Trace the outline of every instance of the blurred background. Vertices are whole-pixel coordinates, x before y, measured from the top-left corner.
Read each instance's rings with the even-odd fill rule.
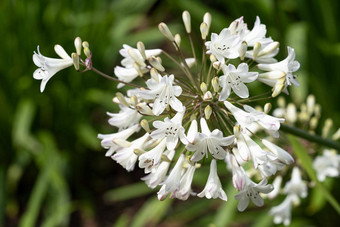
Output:
[[[114,67],[122,60],[118,52],[124,43],[135,46],[138,41],[143,41],[148,49],[158,47],[169,49],[173,48],[158,31],[157,24],[162,21],[166,22],[174,33],[182,33],[183,47],[188,46],[181,17],[182,11],[187,10],[191,13],[194,35],[200,42],[199,26],[206,10],[212,14],[212,31],[217,33],[235,19],[243,16],[251,29],[256,16],[260,16],[261,22],[267,25],[268,35],[282,44],[279,59],[285,58],[287,44],[295,48],[297,60],[302,64],[298,74],[301,87],[292,91],[292,96],[286,96],[287,102],[292,98],[295,103],[302,103],[308,94],[313,93],[322,107],[322,118],[331,117],[336,126],[340,126],[340,72],[339,68],[340,56],[340,13],[340,2],[336,0],[245,0],[229,1],[223,0],[209,1],[177,0],[132,0],[92,1],[88,0],[32,1],[2,0],[0,4],[0,122],[0,226],[183,226],[273,226],[272,217],[268,216],[268,209],[283,200],[266,201],[266,206],[261,208],[250,207],[243,213],[237,212],[230,175],[220,174],[230,200],[226,203],[216,200],[190,198],[187,202],[168,200],[161,202],[157,201],[156,192],[149,189],[140,180],[144,172],[137,169],[130,174],[111,159],[104,156],[105,152],[97,138],[97,133],[111,133],[114,129],[108,126],[106,111],[115,112],[118,108],[111,102],[116,90],[116,85],[90,72],[79,74],[71,67],[60,72],[49,81],[43,94],[39,92],[40,81],[34,80],[32,76],[36,68],[32,60],[33,52],[39,44],[42,55],[56,57],[53,48],[54,44],[61,44],[67,52],[74,51],[73,41],[76,36],[88,41],[93,52],[93,65],[112,76]],[[321,198],[305,199],[299,207],[294,208],[292,226],[335,226],[339,217],[332,207]],[[329,190],[339,200],[339,182],[333,181],[327,183]],[[194,184],[198,187],[204,186],[207,173],[195,177]],[[258,87],[258,92],[267,87]]]

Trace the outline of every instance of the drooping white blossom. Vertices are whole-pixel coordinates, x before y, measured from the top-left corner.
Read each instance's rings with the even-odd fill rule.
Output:
[[[286,226],[290,225],[291,221],[291,211],[293,203],[293,197],[289,195],[288,195],[282,203],[276,206],[271,208],[269,212],[270,215],[274,216],[274,222],[275,224],[279,224],[283,223]]]
[[[122,105],[121,104],[119,113],[107,113],[110,117],[109,121],[108,121],[110,125],[114,126],[120,129],[121,130],[129,127],[133,125],[138,124],[140,119],[141,119],[142,115],[137,112],[137,110]]]
[[[147,173],[151,172],[152,168],[155,166],[159,165],[163,153],[166,147],[166,140],[164,137],[159,144],[151,150],[146,152],[139,156],[139,167],[145,169],[145,173]]]
[[[180,185],[178,191],[172,195],[173,196],[179,199],[183,200],[187,200],[190,195],[192,190],[191,187],[192,182],[194,174],[196,169],[195,164],[193,165],[189,164],[189,166],[186,171],[182,177],[180,181]]]
[[[284,185],[283,191],[285,194],[289,194],[293,196],[294,196],[294,201],[295,203],[299,203],[299,197],[304,198],[306,197],[308,193],[307,188],[307,183],[302,180],[300,171],[298,167],[294,167],[292,173],[292,175],[290,181],[286,182],[285,187]]]
[[[337,151],[327,150],[328,149],[324,150],[322,155],[318,156],[314,159],[313,166],[313,167],[316,171],[318,180],[322,182],[323,181],[324,181],[326,177],[335,177],[339,176],[340,172],[340,155],[339,155],[335,152]]]

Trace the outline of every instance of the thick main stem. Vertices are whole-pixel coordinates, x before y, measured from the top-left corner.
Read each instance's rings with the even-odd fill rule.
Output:
[[[333,148],[339,151],[340,151],[340,144],[335,141],[329,139],[323,138],[320,136],[311,134],[301,129],[290,126],[283,124],[281,124],[280,128],[283,132],[291,134],[307,140],[313,142],[326,146],[330,148]]]

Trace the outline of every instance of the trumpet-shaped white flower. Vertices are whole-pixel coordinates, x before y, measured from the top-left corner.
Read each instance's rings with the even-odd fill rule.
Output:
[[[185,160],[185,156],[182,154],[181,154],[174,167],[171,171],[168,177],[167,177],[158,193],[158,198],[159,200],[163,200],[167,197],[169,193],[176,193],[176,191],[178,191],[180,187],[180,180],[184,169],[183,168],[183,164]]]
[[[317,156],[313,162],[313,166],[316,171],[318,180],[322,182],[323,181],[324,181],[327,176],[330,177],[335,177],[339,176],[340,166],[340,155],[338,155],[335,151],[329,150],[328,151],[327,149],[323,151],[323,155],[321,156]]]
[[[237,70],[234,65],[230,64],[228,66],[226,65],[222,65],[223,76],[219,77],[219,83],[222,88],[223,88],[219,97],[219,101],[221,101],[226,100],[229,96],[232,89],[235,93],[237,95],[241,98],[245,98],[249,97],[249,92],[247,86],[243,83],[248,83],[252,82],[256,80],[258,76],[258,72],[249,72],[248,69],[248,64],[244,63],[242,63],[238,65]]]
[[[275,156],[280,161],[288,165],[292,164],[294,161],[293,157],[286,151],[278,146],[272,143],[267,140],[263,139],[262,142]]]
[[[175,110],[179,112],[183,110],[183,106],[181,102],[175,97],[179,96],[182,92],[182,88],[179,86],[173,86],[174,79],[174,75],[166,76],[159,77],[159,82],[153,79],[149,79],[146,83],[150,90],[144,90],[139,92],[140,96],[145,99],[154,100],[152,112],[157,116],[161,114],[165,109],[169,105]]]
[[[51,78],[58,72],[63,69],[64,69],[73,65],[73,61],[72,59],[60,45],[55,45],[54,49],[57,54],[61,57],[61,59],[45,57],[40,53],[39,46],[37,48],[37,52],[39,53],[34,52],[33,56],[33,60],[36,66],[39,67],[33,74],[33,78],[39,80],[41,80],[40,91],[43,92],[45,88],[46,84],[49,80]]]
[[[121,130],[129,127],[133,125],[138,124],[140,119],[142,116],[134,109],[132,109],[123,105],[120,105],[120,109],[119,113],[106,113],[111,117],[108,121],[110,125],[117,127]]]
[[[114,160],[121,165],[128,171],[130,172],[130,171],[134,170],[135,164],[137,160],[138,156],[135,154],[135,150],[143,150],[143,146],[146,141],[149,137],[149,135],[147,132],[144,136],[137,139],[129,143],[128,143],[127,147],[122,147],[118,150],[115,152],[117,153],[112,156],[113,161]]]
[[[208,156],[208,151],[211,153],[214,158],[219,159],[224,159],[226,155],[226,151],[221,147],[230,145],[233,141],[234,140],[234,136],[224,137],[223,136],[222,132],[220,130],[216,129],[212,132],[210,131],[206,121],[203,117],[200,121],[201,129],[202,133],[196,133],[196,137],[195,138],[194,143],[190,143],[185,147],[190,151],[195,151],[194,155],[192,156],[191,161],[196,162],[200,160],[206,155],[207,158]]]
[[[238,35],[232,35],[230,29],[226,28],[221,31],[219,35],[218,36],[215,32],[211,34],[211,41],[206,42],[205,45],[206,45],[208,50],[206,54],[213,54],[219,61],[223,63],[225,62],[225,58],[234,59],[238,57],[239,55],[238,50],[242,40],[240,39]]]
[[[271,208],[269,212],[270,215],[274,216],[274,223],[277,224],[283,223],[286,226],[290,225],[291,221],[291,212],[293,201],[293,200],[292,196],[288,195],[282,203],[277,206]]]
[[[156,147],[149,151],[144,153],[143,154],[139,156],[139,167],[141,168],[145,168],[145,173],[147,173],[151,172],[152,168],[155,166],[159,165],[161,158],[166,146],[166,139],[162,139],[162,140]]]
[[[278,75],[282,74],[282,75],[286,77],[285,84],[285,90],[287,93],[286,87],[292,85],[292,84],[298,87],[299,83],[296,77],[296,76],[292,74],[297,71],[300,67],[300,66],[299,62],[295,60],[295,52],[293,48],[289,47],[288,48],[288,54],[287,58],[279,62],[270,64],[258,64],[258,68],[265,71],[269,71],[270,73],[259,74],[258,80],[268,85],[273,87],[276,83],[278,79]],[[280,78],[283,76],[279,77]]]
[[[265,193],[267,194],[273,190],[273,186],[269,184],[267,184],[267,179],[265,178],[259,183],[258,184],[254,183],[244,172],[242,182],[241,191],[237,194],[235,195],[235,199],[239,200],[238,206],[238,210],[242,212],[243,211],[248,207],[249,203],[249,197],[255,205],[259,207],[263,206],[264,202],[262,198],[259,193]]]
[[[248,129],[246,128],[251,127],[251,124],[255,123],[259,124],[262,128],[266,129],[271,135],[277,138],[279,136],[278,131],[280,127],[280,123],[284,122],[284,119],[280,118],[273,117],[262,112],[260,112],[251,107],[247,105],[244,105],[244,109],[247,111],[244,111],[236,107],[229,102],[228,101],[224,101],[224,105],[228,108],[229,111],[231,111],[237,122],[241,125],[243,129]]]
[[[151,133],[151,137],[156,139],[165,138],[166,138],[166,142],[167,148],[168,150],[172,150],[176,147],[179,137],[185,144],[185,140],[184,129],[182,125],[182,121],[185,109],[183,106],[184,110],[180,112],[179,112],[171,119],[170,120],[167,116],[163,121],[157,121],[153,122],[153,126],[157,129]]]
[[[167,173],[170,166],[170,162],[173,158],[175,153],[175,150],[170,151],[168,150],[164,152],[164,155],[170,160],[168,161],[161,161],[161,163],[157,166],[154,167],[148,175],[142,178],[141,179],[145,181],[145,182],[148,186],[149,187],[153,189],[157,187],[161,182],[163,182],[165,178]]]
[[[304,198],[308,195],[306,182],[302,181],[300,171],[298,167],[294,167],[292,173],[291,180],[286,183],[284,188],[283,191],[284,193],[288,194],[295,195],[295,199],[297,203],[299,203],[299,199],[298,197]]]
[[[190,195],[192,190],[191,187],[192,182],[194,174],[196,169],[195,164],[193,165],[189,164],[189,166],[186,171],[182,177],[180,181],[180,185],[179,190],[172,194],[172,196],[174,196],[179,199],[183,200],[187,200]]]
[[[104,148],[109,149],[106,153],[105,156],[111,156],[116,150],[120,148],[120,146],[115,143],[114,140],[119,139],[124,140],[128,139],[131,135],[140,129],[139,125],[137,124],[128,128],[117,133],[109,134],[98,134],[98,138],[102,140],[101,142],[101,146]]]
[[[200,197],[205,197],[209,199],[213,198],[214,199],[219,198],[222,200],[227,201],[227,196],[223,189],[220,181],[218,177],[217,171],[217,167],[216,160],[214,159],[212,159],[210,166],[210,171],[207,182],[203,191],[198,194],[197,196]]]

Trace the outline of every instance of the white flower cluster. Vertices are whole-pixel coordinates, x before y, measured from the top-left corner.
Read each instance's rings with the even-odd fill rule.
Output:
[[[257,206],[262,206],[264,202],[259,193],[270,193],[274,187],[267,183],[267,177],[275,175],[277,171],[294,162],[290,154],[273,143],[256,135],[252,128],[261,128],[276,139],[279,135],[280,125],[285,119],[268,115],[268,107],[265,113],[245,104],[278,96],[282,91],[287,93],[287,87],[291,85],[299,85],[294,72],[298,70],[299,64],[295,59],[294,49],[288,47],[288,58],[278,62],[275,58],[279,50],[279,43],[266,36],[266,26],[257,18],[251,31],[247,26],[242,17],[232,22],[229,27],[225,28],[218,34],[212,32],[211,40],[207,41],[212,18],[208,12],[204,15],[200,30],[204,45],[202,46],[204,53],[202,59],[197,59],[191,34],[191,16],[186,10],[183,14],[183,21],[192,49],[192,57],[186,58],[181,46],[181,38],[179,34],[173,35],[165,23],[159,23],[159,31],[174,44],[177,56],[172,56],[164,50],[157,49],[147,50],[142,42],[137,42],[137,49],[124,44],[120,53],[123,57],[120,66],[115,67],[114,73],[117,78],[112,78],[99,72],[99,74],[119,82],[118,89],[125,85],[135,87],[127,91],[126,96],[118,92],[113,100],[120,108],[119,113],[109,113],[109,124],[117,128],[118,132],[111,134],[98,134],[102,146],[107,149],[106,156],[110,157],[129,171],[133,170],[137,162],[147,175],[141,179],[151,188],[161,186],[157,196],[161,200],[169,197],[185,200],[192,194],[199,197],[227,199],[217,172],[217,160],[227,162],[233,176],[233,184],[239,192],[235,197],[239,201],[238,208],[241,212],[246,209],[250,200]],[[90,50],[87,43],[83,44],[86,60],[80,60],[81,41],[77,40],[76,45],[77,53],[72,54],[72,58],[62,53],[62,60],[54,60],[35,53],[33,57],[35,63],[40,69],[34,73],[34,78],[43,79],[41,91],[48,80],[58,71],[73,64],[79,70],[79,62],[88,70],[99,71],[92,67]],[[210,162],[210,172],[205,186],[200,193],[194,192],[191,187],[195,172],[205,162]],[[247,84],[257,82],[264,83],[272,87],[272,92],[251,96]],[[258,184],[254,182],[243,167],[250,161],[254,169],[262,179]],[[161,57],[165,57],[168,61],[164,61]]]

